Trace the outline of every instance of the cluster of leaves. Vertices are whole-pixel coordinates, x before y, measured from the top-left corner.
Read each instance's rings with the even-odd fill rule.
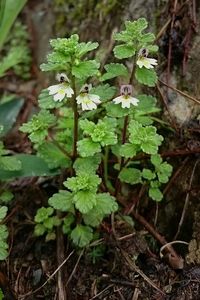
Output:
[[[79,35],[75,34],[68,38],[50,40],[52,51],[47,57],[47,63],[41,65],[41,70],[48,71],[65,72],[69,78],[71,86],[77,96],[81,86],[91,80],[97,83],[90,93],[98,95],[102,101],[97,110],[88,112],[79,111],[77,146],[78,157],[73,157],[74,135],[74,108],[75,96],[70,99],[65,99],[61,102],[55,102],[47,89],[42,91],[39,97],[39,104],[41,111],[28,122],[21,127],[22,132],[27,133],[35,148],[38,156],[45,160],[49,167],[58,170],[62,168],[69,168],[69,174],[76,174],[63,182],[63,188],[51,197],[48,202],[49,206],[40,208],[35,217],[35,235],[46,235],[47,240],[55,238],[55,230],[56,226],[62,226],[63,231],[73,242],[77,247],[85,247],[95,238],[95,228],[99,226],[104,218],[118,210],[117,200],[111,194],[113,183],[112,172],[115,167],[118,171],[118,179],[121,184],[146,184],[149,188],[149,197],[158,202],[162,199],[161,185],[167,182],[172,170],[171,166],[167,162],[163,162],[158,153],[159,148],[164,138],[157,133],[157,129],[153,124],[152,114],[159,111],[156,105],[156,99],[149,95],[138,95],[139,102],[138,107],[122,108],[120,104],[115,104],[111,101],[116,93],[116,88],[108,83],[117,77],[128,83],[132,79],[151,87],[156,85],[157,77],[155,69],[140,68],[134,65],[131,72],[124,63],[111,63],[104,66],[104,71],[99,72],[100,63],[96,60],[87,58],[86,54],[98,47],[98,43],[90,42],[85,43],[79,42]],[[115,35],[115,39],[121,44],[114,47],[115,59],[128,59],[133,62],[137,56],[140,49],[146,47],[151,54],[157,52],[157,46],[152,45],[155,38],[153,34],[143,32],[147,27],[147,21],[142,18],[133,22],[125,21],[125,30]],[[150,157],[148,170],[141,162],[134,166],[134,157],[143,153]],[[126,142],[121,142],[124,123],[124,117],[128,117],[128,122],[126,138]],[[118,163],[109,163],[110,154],[113,161]]]
[[[6,71],[12,68],[14,70],[15,74],[20,76],[24,79],[26,79],[30,77],[30,73],[31,55],[30,50],[28,46],[28,34],[26,26],[24,25],[19,21],[17,21],[14,25],[12,32],[8,37],[4,46],[2,53],[4,54],[2,58],[2,60],[0,68],[0,77],[4,76]]]
[[[115,46],[114,51],[115,56],[119,59],[123,59],[132,57],[138,54],[139,50],[142,48],[148,49],[149,53],[154,53],[158,51],[158,47],[151,44],[154,42],[155,38],[154,34],[150,33],[144,33],[143,31],[147,28],[148,24],[145,18],[141,18],[136,21],[130,22],[132,21],[125,21],[125,30],[119,33],[115,33],[115,39],[122,44]],[[155,70],[153,69],[140,68],[136,66],[135,76],[139,83],[144,84],[151,87],[154,86],[157,80],[157,76]]]
[[[92,173],[83,172],[83,162],[78,159],[75,163],[77,171],[77,176],[69,178],[63,184],[69,190],[61,190],[49,199],[49,203],[50,207],[46,208],[40,208],[35,217],[35,222],[38,223],[35,228],[35,233],[38,235],[42,235],[47,231],[47,239],[54,234],[53,227],[62,224],[63,232],[68,235],[76,246],[83,247],[89,244],[93,238],[93,231],[92,227],[96,227],[99,226],[105,216],[107,216],[113,212],[117,211],[118,207],[114,197],[107,193],[98,193],[97,190],[101,180],[94,172]],[[52,216],[54,210],[58,210],[63,213],[63,217],[59,220],[56,216]],[[82,222],[76,225],[76,213],[78,210],[81,214],[82,218]],[[95,159],[90,166],[88,158],[80,160],[85,160],[84,167],[86,164],[92,168],[95,168]]]

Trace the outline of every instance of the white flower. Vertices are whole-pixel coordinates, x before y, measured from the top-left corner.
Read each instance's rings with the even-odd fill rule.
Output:
[[[135,106],[137,106],[139,101],[138,99],[133,97],[129,95],[123,95],[119,96],[113,99],[113,101],[116,105],[117,104],[121,103],[122,104],[122,108],[130,108],[130,106],[131,104]]]
[[[157,65],[157,60],[155,59],[142,56],[139,56],[136,62],[136,63],[139,67],[140,68],[144,67],[148,69],[154,68],[155,65]]]
[[[74,93],[73,89],[70,86],[67,82],[64,82],[48,87],[49,95],[53,95],[54,102],[55,101],[62,101],[65,97],[70,98],[71,98]]]
[[[94,94],[90,94],[86,92],[81,92],[79,96],[76,97],[77,103],[77,104],[81,104],[82,110],[92,110],[97,108],[97,104],[101,103],[100,98],[99,96]]]

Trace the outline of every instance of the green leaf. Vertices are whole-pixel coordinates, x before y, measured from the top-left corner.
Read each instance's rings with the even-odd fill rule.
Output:
[[[157,107],[156,106],[156,102],[157,102],[156,98],[150,95],[141,94],[143,95],[139,95],[136,97],[140,100],[137,107],[136,108],[136,112],[138,115],[138,112],[146,113],[150,114],[151,113],[159,112],[161,110]]]
[[[120,180],[123,182],[129,183],[130,184],[134,184],[141,183],[142,181],[141,177],[142,175],[141,171],[137,169],[133,168],[123,168],[119,175]]]
[[[8,190],[3,191],[0,195],[0,201],[4,203],[6,203],[10,202],[13,198],[14,197],[13,193]]]
[[[131,121],[128,128],[130,133],[129,141],[133,144],[139,145],[141,147],[142,151],[148,154],[155,154],[158,152],[158,148],[161,144],[163,140],[162,136],[157,134],[156,131],[156,127],[152,126],[147,126],[143,127],[141,124],[134,120],[131,120]]]
[[[84,134],[90,135],[93,131],[95,128],[95,123],[92,122],[87,120],[87,119],[83,120],[80,120],[79,124],[81,129],[82,129]]]
[[[146,180],[151,180],[155,178],[156,176],[157,175],[150,170],[145,168],[142,170],[142,174],[143,178],[148,179]]]
[[[7,249],[3,248],[0,246],[0,260],[5,260],[7,258],[8,254],[8,253]]]
[[[0,222],[6,217],[8,209],[6,206],[1,206],[0,209]]]
[[[63,99],[63,101],[59,102],[61,101],[54,101],[53,96],[54,95],[49,95],[49,92],[46,88],[44,91],[43,89],[38,98],[38,103],[40,108],[44,110],[49,109],[59,108],[65,104],[65,99]]]
[[[118,206],[116,200],[115,202],[115,198],[108,193],[101,193],[96,195],[96,204],[93,208],[92,210],[91,210],[87,213],[83,215],[83,218],[86,225],[89,225],[93,227],[97,227],[100,224],[104,217],[118,210]]]
[[[163,195],[159,188],[154,188],[150,187],[149,192],[149,197],[158,202],[159,202],[163,199]]]
[[[73,212],[73,210],[72,195],[70,192],[63,190],[59,190],[59,193],[54,194],[53,196],[49,198],[48,202],[50,206],[52,206],[55,210],[59,210],[63,212],[67,212],[68,211]]]
[[[4,294],[2,290],[0,288],[0,300],[3,300],[4,298]]]
[[[128,77],[128,71],[126,67],[122,64],[116,63],[111,63],[104,66],[104,67],[106,71],[106,73],[102,76],[100,80],[103,81],[108,80],[112,78],[118,77],[119,76]]]
[[[157,77],[156,73],[154,69],[147,69],[144,67],[140,68],[138,67],[137,66],[135,75],[138,82],[139,82],[150,87],[154,87],[155,86],[157,81]]]
[[[3,241],[7,239],[8,237],[8,230],[6,226],[7,225],[0,225],[0,241]]]
[[[36,221],[34,222],[40,223],[44,222],[46,220],[53,214],[54,210],[52,207],[42,207],[38,209],[34,219]]]
[[[76,210],[77,209],[82,213],[84,214],[89,212],[96,204],[96,194],[88,190],[83,190],[78,192],[77,192],[73,198],[73,202],[75,203]]]
[[[131,57],[135,55],[135,50],[132,45],[128,45],[124,44],[126,45],[119,45],[115,46],[113,52],[114,50],[114,54],[116,58],[121,59],[127,58]]]
[[[55,124],[56,120],[56,117],[48,111],[46,110],[41,110],[39,113],[39,114],[33,116],[31,120],[27,123],[23,124],[20,128],[21,131],[25,133],[28,133],[29,135],[30,140],[34,143],[42,144],[48,134],[48,129]]]
[[[123,144],[120,148],[120,155],[126,158],[129,158],[134,157],[137,153],[139,149],[138,150],[138,145],[130,144],[131,143],[127,143]]]
[[[73,66],[72,69],[72,75],[79,79],[86,79],[91,76],[93,76],[97,74],[100,64],[94,60],[88,60],[90,61],[85,61],[81,62],[78,64]]]
[[[8,246],[8,245],[6,241],[6,240],[8,236],[8,230],[6,226],[7,225],[0,225],[0,260],[5,260],[8,255],[8,250],[7,252]]]
[[[44,220],[43,224],[45,227],[46,228],[51,231],[52,231],[53,227],[55,226],[59,226],[61,224],[61,220],[56,216],[52,216],[54,217],[50,217]]]
[[[17,16],[24,6],[27,1],[28,0],[15,0],[17,1],[9,0],[2,0],[0,6],[0,49],[1,49],[7,37],[11,27],[17,17]]]
[[[65,153],[58,148],[53,142],[46,142],[39,146],[37,150],[38,150],[37,155],[43,159],[47,163],[49,168],[51,169],[56,168],[66,168],[70,167],[71,163],[71,160],[67,157]]]
[[[12,127],[16,121],[18,115],[24,103],[24,100],[22,99],[13,99],[0,105],[0,126],[3,126],[3,130],[0,133],[0,137],[5,136],[9,131]]]
[[[122,108],[121,104],[115,104],[112,102],[108,103],[107,102],[106,107],[107,115],[110,117],[119,118],[123,117],[129,114],[130,112],[131,111],[127,108]]]
[[[82,172],[86,172],[84,171],[87,170],[87,172],[95,173],[101,161],[101,156],[98,154],[97,154],[91,157],[77,158],[73,166],[74,170],[75,168],[76,173]]]
[[[69,214],[64,218],[63,223],[62,229],[64,234],[68,234],[71,230],[71,225],[74,223],[75,219],[74,215],[73,214]]]
[[[154,154],[156,155],[151,155],[151,162],[155,167],[159,167],[160,166],[162,162],[162,157],[158,154]]]
[[[44,160],[34,155],[24,154],[18,154],[14,156],[14,157],[21,162],[21,169],[17,171],[5,171],[1,169],[0,170],[0,176],[1,180],[7,180],[15,178],[25,177],[42,176],[54,176],[60,173],[56,170],[50,170]]]
[[[6,171],[16,171],[21,170],[22,166],[22,164],[20,160],[19,160],[14,156],[1,156],[0,159],[0,168],[1,168]]]
[[[93,238],[93,232],[92,228],[88,226],[78,225],[77,225],[75,229],[72,230],[71,234],[71,238],[74,244],[79,247],[81,248],[86,246],[89,245],[89,244]]]
[[[43,224],[36,224],[34,228],[34,232],[35,236],[41,236],[45,233],[47,229],[46,228]]]
[[[88,43],[81,42],[83,43],[79,43],[77,46],[76,51],[76,57],[79,58],[86,54],[87,53],[97,48],[98,48],[99,44],[96,42],[86,42]]]
[[[102,146],[113,145],[115,145],[117,142],[117,135],[115,134],[116,120],[117,119],[113,119],[105,117],[104,119],[98,121],[98,123],[92,125],[92,122],[88,122],[88,124],[91,123],[90,129],[88,125],[87,130],[88,128],[87,132],[91,137],[92,141],[96,143],[101,143]]]
[[[96,143],[91,140],[91,138],[85,138],[82,140],[78,141],[77,146],[77,147],[79,154],[83,157],[87,157],[92,156],[96,153],[102,152],[101,151],[101,147],[99,143]]]
[[[76,192],[82,190],[89,190],[95,192],[96,192],[97,186],[100,184],[101,180],[98,175],[97,175],[93,173],[87,173],[87,170],[83,171],[85,172],[79,172],[76,177],[73,177],[69,178],[63,183],[65,187],[66,187],[72,191],[72,192]]]
[[[108,84],[101,84],[103,85],[99,85],[96,87],[92,88],[91,93],[95,94],[99,96],[102,102],[104,102],[113,98],[116,92],[116,88],[112,86],[111,86]]]
[[[153,43],[156,37],[155,36],[153,33],[146,33],[145,35],[144,33],[140,39],[141,44],[143,44],[143,46],[147,43]]]

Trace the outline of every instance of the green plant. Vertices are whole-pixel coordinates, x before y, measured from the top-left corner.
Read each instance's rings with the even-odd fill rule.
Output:
[[[4,295],[2,289],[0,289],[0,300],[3,300],[4,299]]]
[[[92,42],[80,42],[77,33],[68,38],[50,40],[52,51],[47,57],[47,63],[40,65],[43,71],[58,72],[57,77],[58,83],[42,91],[39,97],[39,106],[42,110],[27,123],[21,126],[21,131],[28,134],[38,156],[45,160],[50,169],[58,169],[63,179],[63,168],[67,174],[67,178],[63,180],[63,187],[49,199],[48,206],[39,209],[35,217],[35,235],[47,234],[47,239],[55,237],[55,226],[62,226],[63,231],[77,247],[85,247],[94,239],[96,230],[101,224],[103,219],[119,210],[118,200],[123,194],[123,184],[138,185],[145,184],[149,189],[149,197],[158,202],[162,199],[161,185],[167,182],[173,168],[166,162],[163,162],[158,153],[159,147],[164,140],[153,124],[152,114],[159,111],[156,105],[156,99],[152,96],[143,94],[133,97],[133,87],[134,81],[138,85],[152,87],[156,85],[157,77],[154,67],[157,63],[156,59],[147,57],[149,53],[156,53],[158,47],[152,44],[155,38],[153,34],[144,32],[148,25],[146,19],[142,18],[134,22],[125,21],[125,30],[114,35],[119,44],[114,47],[114,56],[118,59],[123,59],[123,63],[111,63],[104,66],[104,71],[100,73],[100,64],[97,60],[87,58],[87,54],[98,47],[98,43]],[[135,161],[135,156],[143,154],[151,157],[145,164],[141,161]],[[116,96],[117,90],[115,86],[119,80],[123,83],[120,88],[120,95]],[[125,63],[126,58],[132,66],[130,70]]]

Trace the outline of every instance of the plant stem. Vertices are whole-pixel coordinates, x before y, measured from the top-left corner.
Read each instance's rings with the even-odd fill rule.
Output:
[[[105,153],[103,157],[104,173],[104,180],[107,188],[108,180],[108,159],[109,149],[107,145],[105,148]]]
[[[77,105],[76,98],[76,87],[75,80],[73,77],[72,81],[74,93],[73,98],[73,103],[74,119],[74,125],[73,142],[73,147],[72,160],[74,161],[76,159],[77,155],[77,148],[78,132],[78,117],[79,117]]]

